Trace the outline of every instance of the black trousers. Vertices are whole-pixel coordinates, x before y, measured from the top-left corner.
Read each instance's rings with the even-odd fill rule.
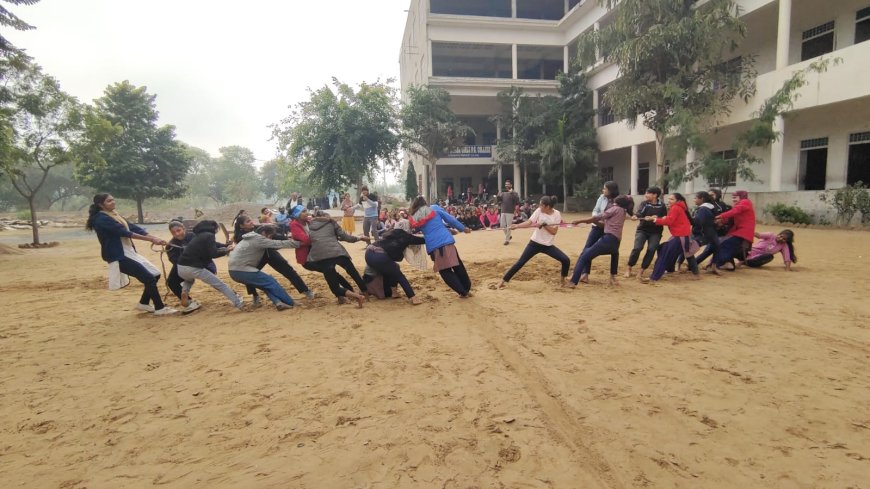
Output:
[[[310,261],[305,264],[306,269],[319,272],[323,274],[332,293],[337,297],[344,297],[348,291],[353,291],[353,287],[337,272],[336,266],[343,268],[357,285],[361,292],[366,290],[366,286],[361,276],[354,266],[350,258],[345,256],[341,256],[312,262]]]
[[[275,271],[289,280],[299,293],[304,293],[310,290],[303,280],[284,257],[275,249],[267,249],[257,266],[258,270],[262,270],[267,264],[272,267]],[[246,288],[248,294],[258,296],[256,287],[248,285]]]
[[[560,262],[561,266],[561,277],[567,277],[570,266],[570,260],[568,256],[554,245],[548,246],[532,241],[530,241],[527,245],[518,261],[513,265],[503,277],[503,281],[509,282],[514,275],[532,258],[539,253],[543,253]]]
[[[152,275],[144,266],[132,259],[125,257],[119,260],[119,268],[121,272],[127,275],[132,276],[144,284],[144,290],[139,303],[145,305],[152,303],[156,311],[164,308],[164,304],[158,290],[157,285],[160,275]]]

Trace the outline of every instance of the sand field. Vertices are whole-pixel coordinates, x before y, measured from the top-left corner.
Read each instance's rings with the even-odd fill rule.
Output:
[[[678,273],[653,286],[622,278],[619,287],[606,286],[607,257],[595,260],[590,284],[572,291],[558,288],[558,263],[540,254],[503,290],[494,290],[501,276],[519,256],[531,231],[515,231],[512,245],[503,247],[500,231],[459,235],[457,246],[474,282],[475,297],[459,300],[434,273],[403,267],[425,304],[415,307],[402,300],[371,301],[363,309],[336,304],[321,276],[295,267],[319,296],[308,301],[291,289],[298,307],[283,313],[268,307],[238,313],[217,292],[200,283],[192,291],[204,308],[184,317],[158,318],[133,311],[142,287],[136,282],[120,292],[108,292],[96,237],[63,240],[61,247],[0,255],[0,477],[4,487],[51,488],[183,487],[350,488],[870,488],[870,232],[796,229],[797,271],[786,273],[779,258],[767,267],[693,281]],[[575,260],[589,230],[585,227],[560,230],[556,244]],[[636,225],[627,223],[621,249],[623,272]],[[359,269],[363,267],[363,244],[346,245]],[[217,260],[220,275],[240,293],[245,290],[228,279],[225,257]],[[159,267],[159,254],[141,249]],[[7,240],[28,232],[3,232]],[[283,252],[295,266],[292,249]]]

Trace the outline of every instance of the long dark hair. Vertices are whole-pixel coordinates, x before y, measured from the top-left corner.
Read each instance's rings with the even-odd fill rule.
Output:
[[[720,189],[716,188],[710,188],[709,191],[716,195],[715,202],[721,201],[722,193]]]
[[[702,200],[702,203],[712,203],[712,199],[709,194],[709,193],[704,191],[700,191],[695,194],[696,198]]]
[[[195,235],[202,232],[208,232],[216,235],[218,229],[218,225],[216,221],[212,220],[203,220],[196,224],[192,230]]]
[[[684,196],[680,193],[675,192],[671,194],[675,199],[676,201],[684,203],[684,212],[688,219],[691,224],[693,220],[690,212],[688,211],[688,207],[687,202]]]
[[[797,263],[797,259],[794,248],[794,232],[789,229],[785,229],[778,234],[785,236],[786,240],[786,244],[789,250],[792,262]]]
[[[103,210],[101,206],[110,195],[109,193],[99,193],[94,196],[93,201],[88,210],[89,214],[88,218],[85,225],[85,229],[89,231],[93,231],[93,226],[95,218],[99,212]]]
[[[233,241],[237,244],[241,242],[244,232],[241,228],[242,223],[251,220],[250,216],[246,214],[240,213],[236,218],[234,222]]]
[[[422,207],[428,205],[426,200],[423,196],[419,196],[414,199],[408,212],[410,216],[413,216],[416,212],[418,210]]]
[[[606,196],[610,199],[615,199],[619,194],[619,189],[618,184],[614,181],[607,181],[603,184],[607,191],[608,195]]]

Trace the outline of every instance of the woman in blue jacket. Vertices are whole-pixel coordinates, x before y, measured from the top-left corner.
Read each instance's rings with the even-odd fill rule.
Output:
[[[461,232],[470,233],[470,230],[438,205],[428,205],[424,197],[418,196],[413,202],[409,210],[411,227],[422,232],[425,238],[426,250],[434,263],[434,271],[438,272],[446,284],[463,298],[471,297],[471,281],[455,247],[455,241],[449,227],[454,228]]]
[[[129,284],[129,274],[144,284],[144,290],[136,309],[158,315],[177,314],[176,310],[165,306],[158,291],[157,284],[161,275],[159,270],[144,257],[138,254],[131,240],[140,240],[163,246],[167,245],[166,241],[149,235],[145,230],[134,224],[128,222],[115,211],[116,203],[114,197],[107,193],[100,193],[95,196],[89,210],[89,215],[85,228],[96,233],[101,246],[101,256],[109,265],[109,290],[117,290]]]

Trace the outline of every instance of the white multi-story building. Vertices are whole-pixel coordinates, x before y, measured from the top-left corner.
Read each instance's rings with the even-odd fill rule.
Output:
[[[709,138],[711,149],[728,153],[734,136],[747,126],[760,105],[794,73],[822,55],[842,60],[822,74],[810,74],[791,111],[775,123],[784,135],[779,141],[757,154],[764,162],[754,167],[760,181],[705,182],[701,179],[684,184],[687,192],[718,184],[758,192],[790,192],[836,188],[859,181],[870,182],[870,41],[870,0],[737,0],[748,34],[735,56],[756,56],[757,95],[746,103],[736,100],[730,115]],[[402,90],[412,84],[444,87],[452,96],[452,109],[477,132],[467,147],[437,162],[437,192],[442,197],[450,185],[456,193],[483,183],[492,192],[509,178],[523,195],[542,191],[535,172],[523,176],[518,165],[502,165],[493,173],[493,147],[501,132],[491,118],[500,111],[495,94],[516,85],[529,94],[557,94],[556,72],[567,69],[579,35],[607,25],[614,15],[595,0],[411,0],[399,61]],[[618,66],[599,62],[588,72],[598,116],[599,167],[603,177],[617,181],[621,188],[637,195],[656,180],[654,135],[640,124],[633,128],[623,121],[615,121],[598,102],[610,83],[619,76]],[[428,176],[419,157],[409,156],[418,174],[420,188],[428,188]],[[671,161],[694,161],[694,154],[672,156]]]

